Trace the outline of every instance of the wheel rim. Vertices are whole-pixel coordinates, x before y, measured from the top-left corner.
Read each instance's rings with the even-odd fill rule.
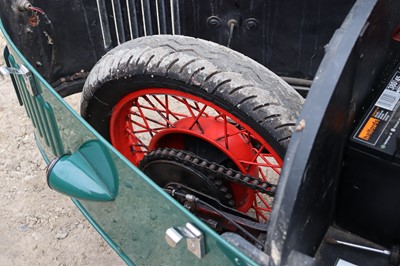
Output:
[[[151,150],[160,147],[185,149],[181,140],[188,136],[206,142],[226,155],[236,168],[242,172],[276,184],[282,165],[282,160],[266,141],[248,125],[232,114],[211,102],[199,97],[173,89],[165,88],[145,88],[131,93],[122,98],[115,106],[112,112],[110,122],[110,133],[111,143],[126,157],[137,166],[141,159]],[[268,220],[271,210],[272,198],[266,196],[237,184],[232,184],[232,188],[237,204],[236,208],[240,211],[249,213],[261,222]]]

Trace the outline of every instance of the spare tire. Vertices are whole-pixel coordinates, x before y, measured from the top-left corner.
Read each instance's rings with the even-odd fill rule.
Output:
[[[208,160],[265,180],[272,175],[276,179],[282,165],[282,161],[304,99],[289,85],[265,67],[245,56],[232,50],[214,43],[189,37],[160,35],[140,38],[125,43],[108,52],[94,67],[88,77],[83,90],[81,106],[81,114],[92,126],[134,164],[138,166],[146,154],[157,148],[171,148],[189,151]],[[233,185],[231,188],[234,195],[236,209],[246,212],[253,208],[258,220],[267,220],[271,202],[245,188]]]

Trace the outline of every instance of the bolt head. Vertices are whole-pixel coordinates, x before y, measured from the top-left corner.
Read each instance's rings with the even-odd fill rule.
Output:
[[[216,16],[212,16],[208,18],[207,21],[208,26],[212,28],[219,28],[221,26],[221,22],[220,18],[219,18]]]
[[[254,31],[258,29],[260,24],[258,20],[254,18],[250,18],[245,21],[245,25],[246,29],[250,31]]]

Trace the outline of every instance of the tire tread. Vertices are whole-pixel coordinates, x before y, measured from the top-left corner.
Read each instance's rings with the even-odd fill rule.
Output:
[[[298,115],[304,99],[291,87],[268,69],[249,58],[239,53],[214,43],[189,37],[163,35],[139,38],[125,43],[110,51],[95,65],[88,78],[84,87],[81,108],[81,113],[84,118],[90,113],[90,103],[102,83],[136,74],[152,74],[174,79],[180,79],[187,84],[193,84],[216,97],[229,102],[245,113],[268,132],[278,142],[286,149]]]

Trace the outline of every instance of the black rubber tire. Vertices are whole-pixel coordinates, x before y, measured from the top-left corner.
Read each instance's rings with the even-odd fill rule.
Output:
[[[303,103],[303,99],[294,89],[268,69],[247,57],[228,48],[211,42],[184,36],[176,36],[161,35],[140,38],[127,42],[110,51],[94,66],[88,77],[83,90],[81,106],[81,114],[99,133],[109,140],[109,121],[114,106],[127,94],[137,89],[153,87],[166,87],[175,89],[195,95],[214,103],[228,111],[247,124],[264,138],[278,154],[283,158],[299,113]]]

